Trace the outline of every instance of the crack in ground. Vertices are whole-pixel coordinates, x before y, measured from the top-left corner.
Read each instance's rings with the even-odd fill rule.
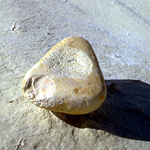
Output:
[[[23,140],[22,138],[19,142],[19,143],[16,148],[16,150],[19,150],[23,143],[22,144]]]
[[[35,18],[35,16],[28,18],[21,21],[23,23],[24,22]]]
[[[15,22],[11,30],[14,31],[15,31],[16,27],[16,23]]]

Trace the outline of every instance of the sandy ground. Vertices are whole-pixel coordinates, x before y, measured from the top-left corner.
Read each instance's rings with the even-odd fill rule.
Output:
[[[62,150],[60,149],[77,150],[150,150],[150,85],[150,2],[147,0],[85,0],[44,0],[46,1],[38,0],[0,0],[0,93],[0,150],[31,150],[35,149],[40,150]],[[44,56],[51,47],[63,39],[69,36],[82,36],[90,42],[95,52],[105,78],[108,90],[108,94],[105,103],[96,111],[86,115],[74,116],[51,112],[37,107],[28,102],[22,95],[21,90],[21,82],[25,72],[37,62],[40,58]]]

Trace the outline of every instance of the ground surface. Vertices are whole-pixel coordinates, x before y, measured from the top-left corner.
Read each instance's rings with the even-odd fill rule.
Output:
[[[0,93],[0,150],[34,150],[32,149],[43,150],[65,149],[72,150],[89,150],[150,150],[150,90],[150,33],[150,2],[147,0],[88,0],[69,0],[65,1],[61,0],[10,0],[0,0]],[[96,54],[107,84],[108,91],[108,95],[105,102],[97,111],[87,115],[75,116],[53,113],[37,107],[31,104],[22,96],[21,89],[21,81],[26,71],[36,63],[40,58],[44,56],[49,49],[58,42],[66,37],[75,35],[85,37],[91,44]]]

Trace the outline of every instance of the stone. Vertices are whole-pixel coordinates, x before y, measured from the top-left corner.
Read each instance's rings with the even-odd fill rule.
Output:
[[[61,112],[69,114],[84,114],[89,113],[99,108],[105,99],[106,95],[106,85],[96,57],[92,48],[88,41],[80,37],[70,37],[63,40],[59,43],[54,46],[49,52],[26,73],[23,79],[23,83],[22,87],[23,95],[30,101],[34,104],[40,107],[53,111],[57,112]]]

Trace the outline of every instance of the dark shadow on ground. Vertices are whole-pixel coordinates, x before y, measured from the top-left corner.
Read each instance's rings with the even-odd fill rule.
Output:
[[[146,83],[136,80],[107,80],[106,82],[108,93],[107,92],[107,97],[105,101],[99,109],[94,112],[88,114],[82,115],[69,115],[61,113],[55,113],[53,112],[57,117],[71,125],[80,128],[91,128],[99,130],[100,129],[121,137],[133,139],[140,140],[150,141],[150,85]]]

